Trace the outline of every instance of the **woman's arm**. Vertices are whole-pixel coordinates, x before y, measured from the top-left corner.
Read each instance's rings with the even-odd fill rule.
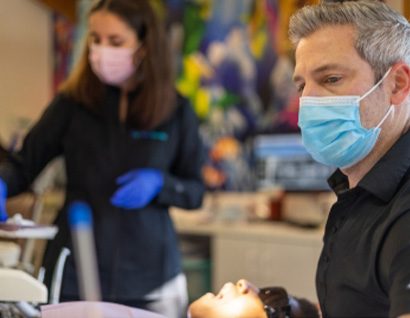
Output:
[[[68,98],[58,95],[45,110],[41,117],[31,129],[24,139],[21,150],[14,154],[10,154],[6,160],[0,164],[0,177],[7,183],[8,189],[8,197],[14,196],[26,190],[37,176],[50,161],[62,153],[62,141],[64,133],[68,123],[73,106]]]
[[[180,133],[179,149],[176,158],[175,163],[170,172],[164,175],[164,185],[157,199],[158,203],[170,206],[174,206],[186,209],[194,209],[201,206],[204,192],[204,186],[201,172],[204,161],[205,153],[202,140],[199,134],[199,127],[198,120],[192,108],[186,100],[181,106]]]

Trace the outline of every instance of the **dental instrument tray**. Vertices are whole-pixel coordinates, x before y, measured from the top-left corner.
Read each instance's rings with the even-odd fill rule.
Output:
[[[16,214],[11,218],[10,218],[4,223],[0,223],[0,238],[4,238],[15,239],[19,238],[28,239],[53,239],[58,231],[57,227],[53,225],[49,225],[37,224],[31,220],[23,219],[20,214]]]

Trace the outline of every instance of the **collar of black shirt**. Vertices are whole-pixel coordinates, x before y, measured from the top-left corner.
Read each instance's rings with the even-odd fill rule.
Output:
[[[408,131],[398,139],[396,143],[391,148],[375,165],[364,177],[357,186],[366,190],[385,202],[388,202],[393,196],[402,183],[410,177],[410,131]],[[328,178],[328,183],[335,193],[339,195],[349,190],[347,177],[338,169]]]

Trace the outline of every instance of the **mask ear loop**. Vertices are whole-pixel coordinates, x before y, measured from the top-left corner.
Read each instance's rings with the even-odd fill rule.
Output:
[[[380,128],[380,127],[383,123],[388,117],[392,112],[394,115],[395,108],[393,104],[392,104],[389,109],[379,123],[375,128]]]
[[[372,93],[386,78],[389,74],[392,68],[393,67],[389,67],[389,68],[380,80],[368,91],[357,100],[360,101]]]

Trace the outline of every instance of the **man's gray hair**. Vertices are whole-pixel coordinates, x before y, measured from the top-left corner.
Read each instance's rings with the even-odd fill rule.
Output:
[[[289,35],[292,42],[296,47],[300,40],[310,35],[323,27],[335,25],[352,25],[357,31],[357,36],[355,47],[360,56],[370,64],[374,71],[376,79],[380,79],[390,66],[399,61],[405,62],[410,66],[410,23],[401,15],[382,2],[373,0],[359,0],[357,1],[323,1],[318,5],[308,6],[304,7],[295,13],[290,20]]]

